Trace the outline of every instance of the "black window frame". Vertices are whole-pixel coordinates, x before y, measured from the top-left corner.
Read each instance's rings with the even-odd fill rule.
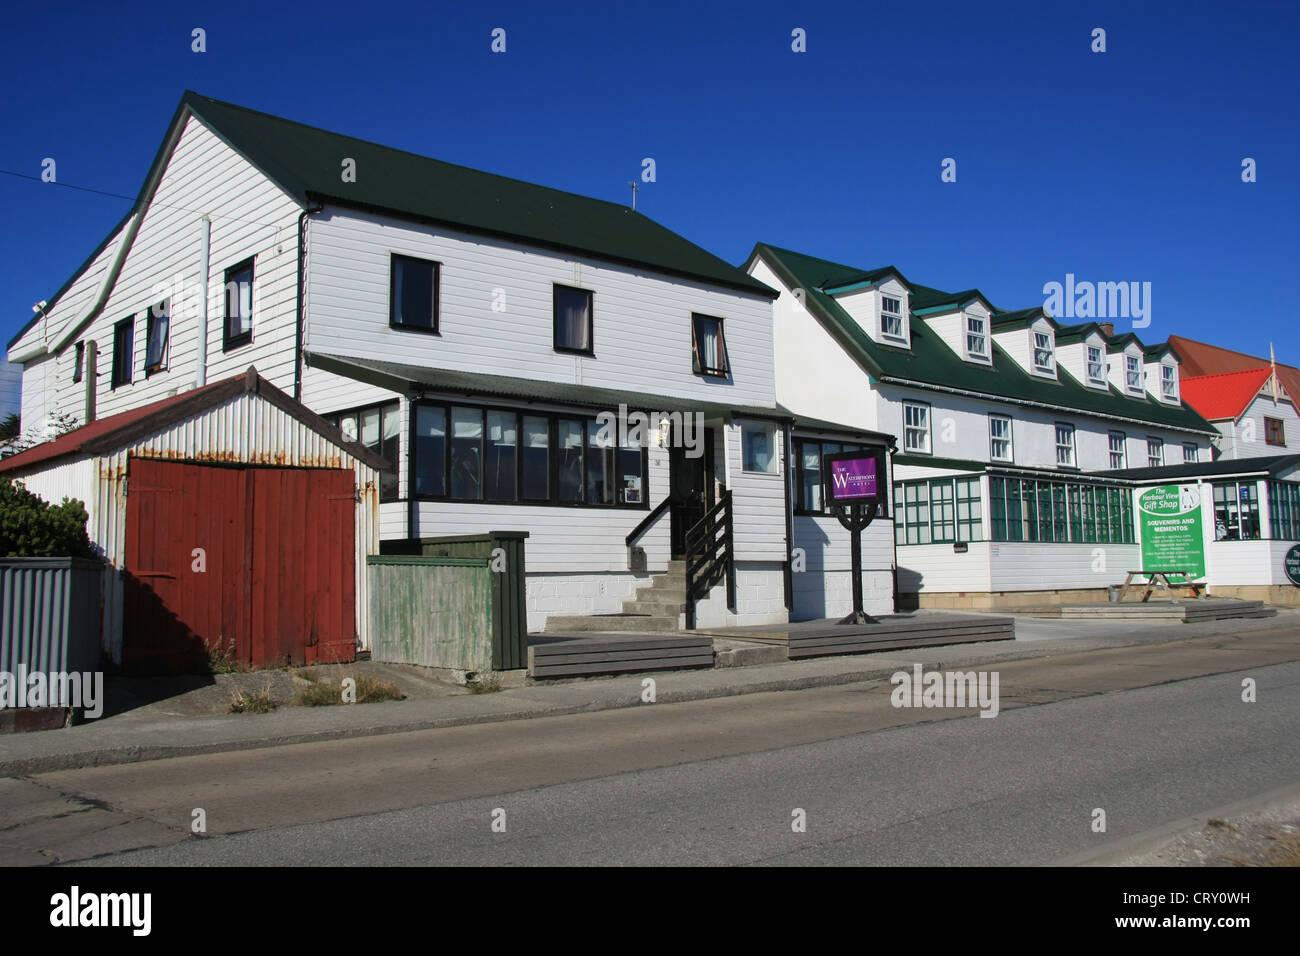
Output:
[[[74,368],[72,380],[74,384],[82,382],[84,374],[85,346],[85,341],[76,342],[74,354]]]
[[[120,387],[131,384],[133,380],[134,348],[134,328],[136,317],[134,314],[114,323],[113,354],[110,381],[110,389],[115,390]],[[124,356],[122,347],[124,340],[127,344]]]
[[[722,378],[730,377],[729,353],[727,348],[725,334],[725,321],[723,317],[692,311],[691,318],[692,352],[693,358],[693,373],[701,375]],[[712,322],[716,322],[722,363],[720,368],[706,367],[703,361],[698,324],[701,320]]]
[[[224,270],[223,295],[223,353],[252,343],[255,315],[252,305],[256,279],[255,257],[250,257]],[[232,336],[230,307],[231,303],[230,286],[231,276],[246,270],[249,274],[250,299],[248,321],[248,330]]]
[[[417,469],[419,464],[414,432],[410,431],[407,477],[410,498],[420,501],[451,502],[481,505],[610,509],[637,511],[649,511],[649,443],[654,423],[643,429],[643,441],[640,447],[641,486],[639,503],[625,502],[625,490],[620,481],[612,503],[594,503],[586,501],[588,465],[592,429],[601,428],[596,419],[597,411],[561,411],[458,400],[454,398],[418,398],[411,402],[410,418],[412,430],[417,420],[418,407],[440,408],[445,414],[446,434],[444,445],[442,494],[417,494]],[[454,408],[479,410],[484,437],[480,439],[480,450],[486,438],[486,417],[489,412],[513,413],[516,419],[515,494],[513,499],[487,499],[482,474],[479,480],[479,496],[475,498],[458,497],[451,494],[451,448],[452,412]],[[547,484],[548,497],[544,499],[523,498],[524,487],[522,443],[524,418],[544,418],[548,420]],[[583,455],[580,482],[582,501],[559,500],[559,425],[560,420],[581,422]],[[602,454],[614,451],[616,466],[623,449],[616,446],[611,449],[596,449]],[[615,437],[617,442],[617,422],[614,423]]]
[[[146,340],[144,368],[146,379],[154,375],[168,370],[169,360],[171,305],[168,298],[148,308],[146,316]],[[159,307],[166,306],[163,312],[167,318],[166,333],[159,356],[158,364],[150,365],[149,358],[159,315]]]
[[[391,461],[391,472],[393,480],[393,489],[390,495],[384,495],[382,472],[380,479],[380,502],[385,503],[406,500],[401,497],[401,468],[400,459],[404,438],[400,427],[401,401],[390,399],[360,406],[346,408],[321,416],[330,424],[341,431],[341,419],[346,416],[354,416],[358,418],[357,436],[352,440],[364,447],[371,448],[362,439],[360,431],[360,418],[363,413],[379,410],[379,446],[370,450],[382,457],[389,458],[382,453],[384,411],[393,407],[400,423],[395,439],[397,443],[397,453]]]
[[[838,452],[867,452],[871,446],[852,441],[846,442],[823,437],[815,437],[804,435],[797,435],[792,437],[794,503],[793,514],[805,516],[823,516],[833,514],[828,501],[822,500],[820,510],[807,508],[804,497],[805,474],[811,470],[804,467],[804,445],[810,443],[818,445],[818,487],[824,489],[825,485],[824,459],[826,454],[825,445],[838,445]],[[878,508],[877,517],[888,518],[888,501]]]
[[[404,332],[412,332],[440,336],[440,302],[441,280],[441,262],[400,253],[390,253],[390,274],[389,297],[390,307],[389,324],[390,328]],[[432,327],[416,324],[402,322],[398,320],[397,283],[397,268],[399,261],[424,266],[432,266]]]
[[[563,353],[590,356],[594,357],[594,291],[560,283],[552,283],[553,289],[553,347],[554,351]],[[582,349],[560,344],[558,331],[559,307],[559,297],[562,290],[568,292],[575,292],[585,295],[588,301],[587,314],[588,318],[587,329],[587,338],[590,345],[588,349]]]

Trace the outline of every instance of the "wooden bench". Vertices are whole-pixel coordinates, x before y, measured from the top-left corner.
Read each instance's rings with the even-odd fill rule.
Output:
[[[1190,581],[1190,572],[1185,570],[1166,569],[1149,571],[1143,570],[1129,570],[1118,599],[1122,604],[1130,588],[1144,590],[1140,601],[1147,602],[1153,592],[1158,589],[1171,593],[1178,589],[1185,589],[1189,592],[1188,596],[1194,599],[1202,599],[1205,583]],[[1175,583],[1169,580],[1170,575],[1183,578]],[[1135,576],[1144,577],[1144,581],[1134,582]]]

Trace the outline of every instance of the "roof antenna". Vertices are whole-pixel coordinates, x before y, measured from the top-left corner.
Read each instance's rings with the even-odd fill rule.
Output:
[[[636,181],[628,181],[628,185],[632,186],[632,210],[636,211],[636,194],[639,183]]]

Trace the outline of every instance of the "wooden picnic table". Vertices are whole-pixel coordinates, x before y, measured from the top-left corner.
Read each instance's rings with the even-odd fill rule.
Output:
[[[1161,589],[1172,592],[1176,589],[1188,589],[1191,598],[1201,599],[1206,584],[1190,580],[1190,572],[1186,570],[1165,569],[1152,571],[1140,570],[1130,570],[1120,591],[1118,602],[1123,602],[1130,588],[1143,589],[1142,602],[1147,602],[1154,590]],[[1180,577],[1184,580],[1176,582],[1169,582],[1169,575]],[[1144,581],[1134,582],[1134,576],[1145,577]]]

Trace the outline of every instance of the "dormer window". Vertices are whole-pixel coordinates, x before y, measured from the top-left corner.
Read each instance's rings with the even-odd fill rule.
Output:
[[[900,298],[881,294],[881,332],[883,338],[906,341],[904,332]]]
[[[987,333],[986,320],[982,317],[977,315],[966,315],[966,346],[969,359],[988,360]]]
[[[1161,393],[1163,398],[1167,401],[1177,401],[1178,397],[1178,387],[1176,369],[1173,365],[1165,364],[1161,364]]]
[[[1054,371],[1053,360],[1053,351],[1050,333],[1034,331],[1033,336],[1033,367],[1036,372],[1050,374]]]
[[[1128,390],[1133,393],[1140,393],[1142,390],[1142,377],[1141,362],[1139,358],[1131,355],[1126,355],[1126,386]]]
[[[1089,384],[1101,387],[1105,385],[1105,375],[1106,371],[1101,348],[1094,346],[1087,346],[1087,375]]]

